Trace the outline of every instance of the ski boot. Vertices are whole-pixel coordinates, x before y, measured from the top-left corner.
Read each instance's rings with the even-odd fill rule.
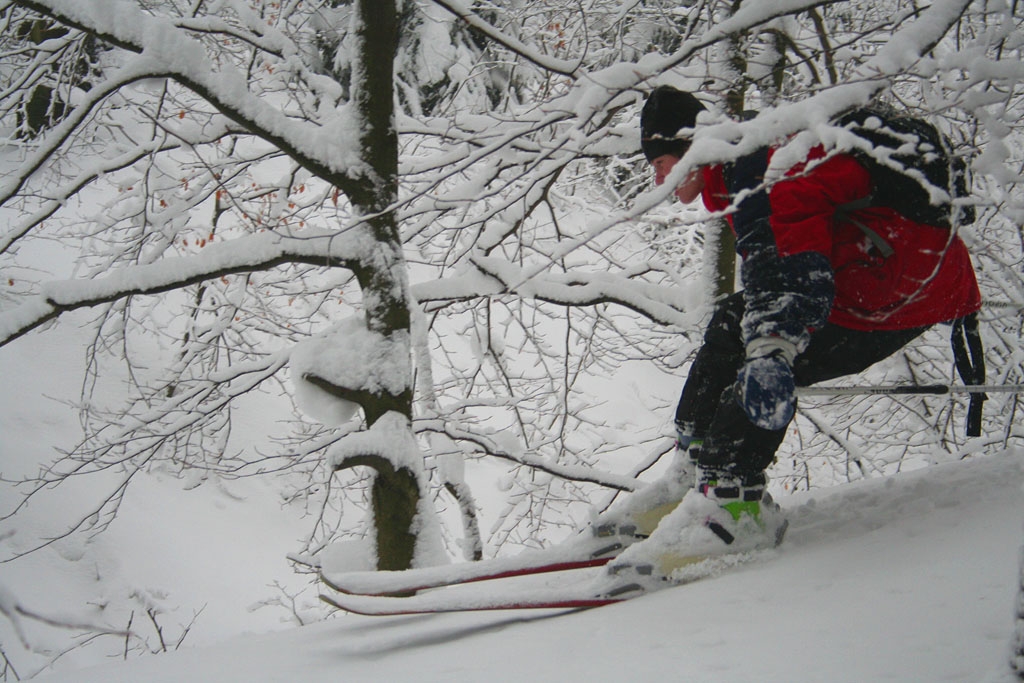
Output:
[[[626,550],[610,565],[609,572],[614,575],[632,574],[639,580],[668,580],[684,578],[686,568],[726,556],[738,560],[743,554],[774,547],[781,543],[787,527],[787,522],[780,508],[765,490],[767,478],[762,474],[743,480],[698,468],[697,485],[684,498],[677,508],[663,520],[649,539]]]
[[[597,517],[591,527],[594,535],[603,538],[615,539],[625,546],[647,538],[652,534],[663,518],[675,509],[694,485],[697,467],[694,456],[701,443],[677,428],[677,441],[672,465],[664,476],[642,489],[631,494],[619,504]]]

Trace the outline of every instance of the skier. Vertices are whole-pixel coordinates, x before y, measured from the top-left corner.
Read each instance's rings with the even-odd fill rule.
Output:
[[[765,148],[727,164],[706,165],[691,172],[676,187],[674,196],[687,205],[700,197],[708,210],[726,214],[736,236],[743,290],[718,302],[691,368],[676,410],[677,453],[671,474],[606,517],[598,532],[628,533],[649,540],[630,549],[639,552],[643,546],[660,559],[657,571],[666,576],[692,556],[747,550],[777,544],[786,527],[780,511],[765,493],[766,473],[795,413],[795,388],[858,372],[895,353],[934,324],[960,319],[978,311],[981,299],[969,255],[961,239],[947,228],[915,223],[888,207],[872,206],[844,213],[844,204],[870,196],[871,176],[852,154],[827,154],[819,147],[767,189],[761,186],[772,150]],[[703,104],[692,94],[662,85],[651,93],[641,113],[641,147],[660,186],[688,149]]]

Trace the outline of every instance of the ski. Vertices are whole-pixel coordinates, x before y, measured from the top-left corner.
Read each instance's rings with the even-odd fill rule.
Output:
[[[391,571],[334,572],[321,568],[320,578],[325,585],[341,594],[384,597],[413,593],[431,588],[603,566],[615,558],[629,544],[620,539],[593,536],[581,536],[566,544],[550,549],[526,551],[515,556],[460,564]]]
[[[555,609],[579,610],[604,606],[624,601],[643,594],[644,590],[639,584],[631,584],[607,591],[596,591],[591,583],[578,587],[534,590],[520,594],[497,594],[481,592],[470,595],[453,595],[448,589],[405,597],[385,597],[337,593],[329,595],[321,592],[320,599],[335,608],[363,616],[394,616],[476,611]]]
[[[679,586],[717,575],[771,555],[772,548],[720,555],[696,555],[674,559],[671,578],[659,577],[651,563],[614,565],[601,576],[574,582],[573,573],[562,586],[535,587],[512,580],[513,586],[500,582],[502,587],[498,589],[472,581],[465,585],[450,583],[431,591],[405,597],[343,593],[321,593],[320,599],[335,608],[363,616],[395,616],[477,611],[552,609],[575,610],[595,608],[622,602],[669,587]]]
[[[561,585],[539,585],[536,577],[521,581],[503,582],[500,591],[489,585],[464,585],[440,587],[436,590],[407,597],[394,597],[331,592],[321,592],[321,600],[339,609],[367,616],[394,616],[406,614],[433,614],[447,612],[501,610],[512,609],[590,609],[628,600],[644,593],[645,585],[616,575],[604,574],[580,582],[576,574],[570,574],[570,579],[560,581]]]

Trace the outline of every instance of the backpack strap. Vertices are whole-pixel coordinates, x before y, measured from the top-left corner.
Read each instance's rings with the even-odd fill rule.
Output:
[[[977,313],[953,321],[951,341],[955,363],[961,378],[966,385],[980,385],[984,383],[986,374],[982,342],[978,327]],[[983,404],[988,397],[983,392],[971,392],[967,417],[966,436],[971,437],[980,436]]]
[[[838,221],[850,223],[859,228],[885,259],[891,257],[895,252],[892,246],[887,242],[874,230],[865,223],[853,216],[855,212],[875,205],[873,195],[869,194],[861,198],[838,205],[835,209],[834,215]]]

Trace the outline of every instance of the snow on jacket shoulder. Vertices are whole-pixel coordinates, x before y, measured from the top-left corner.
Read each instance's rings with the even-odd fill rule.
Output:
[[[956,319],[980,309],[981,299],[969,254],[962,240],[949,229],[911,222],[889,207],[873,207],[853,212],[852,221],[836,215],[837,207],[870,194],[871,180],[868,170],[851,155],[840,154],[827,158],[819,147],[808,156],[808,161],[789,170],[784,179],[773,184],[768,193],[769,221],[779,259],[810,251],[827,256],[834,272],[835,296],[828,322],[859,330],[889,330],[913,328]],[[703,201],[709,211],[726,211],[731,204],[722,165],[705,167]],[[863,228],[872,230],[894,250],[891,256],[884,257]]]

